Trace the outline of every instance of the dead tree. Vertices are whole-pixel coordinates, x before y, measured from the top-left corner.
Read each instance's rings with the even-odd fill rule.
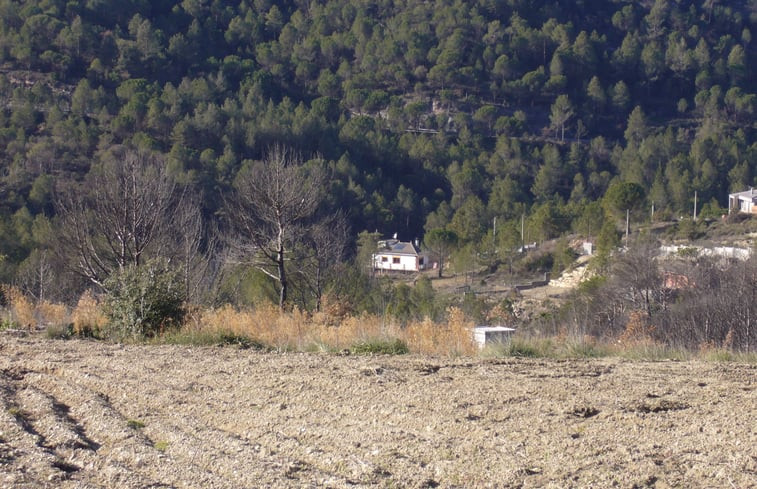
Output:
[[[153,153],[119,146],[106,153],[98,164],[94,166],[81,185],[58,190],[56,201],[56,210],[61,219],[59,229],[61,250],[69,260],[73,270],[95,284],[104,288],[104,282],[113,272],[131,266],[140,266],[149,247],[154,247],[158,256],[175,214],[182,206],[182,192],[168,173],[161,157]]]
[[[325,174],[320,166],[309,168],[305,166],[301,155],[281,145],[269,148],[263,160],[243,169],[236,179],[235,192],[226,201],[225,211],[228,227],[231,234],[230,246],[235,249],[241,260],[248,261],[277,283],[279,291],[279,306],[283,308],[288,299],[289,283],[286,265],[292,251],[303,235],[309,233],[312,220],[324,197]]]
[[[300,250],[302,255],[296,270],[304,285],[314,297],[316,310],[320,311],[325,288],[332,278],[333,272],[343,262],[347,252],[348,234],[348,227],[346,219],[342,213],[336,213],[314,222],[310,225],[308,233],[304,235]]]

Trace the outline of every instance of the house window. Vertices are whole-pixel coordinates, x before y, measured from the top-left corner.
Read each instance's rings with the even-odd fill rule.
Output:
[[[381,257],[381,262],[386,263],[384,262],[388,262],[388,257],[384,256]]]
[[[393,257],[392,262],[394,264],[399,264],[400,262],[400,258],[398,257]]]

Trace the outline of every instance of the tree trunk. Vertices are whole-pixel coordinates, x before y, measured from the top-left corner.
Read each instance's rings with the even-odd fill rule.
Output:
[[[276,259],[278,275],[280,285],[279,304],[279,308],[283,310],[285,304],[287,299],[287,289],[288,283],[285,268],[284,254],[285,252],[283,242],[279,241]]]

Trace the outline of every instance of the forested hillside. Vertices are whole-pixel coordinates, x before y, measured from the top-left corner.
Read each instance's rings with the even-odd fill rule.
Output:
[[[531,241],[552,238],[569,231],[596,236],[606,213],[621,209],[603,199],[608,189],[638,191],[634,220],[648,219],[652,203],[660,218],[690,211],[696,191],[704,213],[720,214],[730,192],[757,184],[755,23],[757,0],[653,1],[589,0],[368,1],[72,0],[0,1],[0,281],[31,283],[40,291],[43,274],[57,248],[59,196],[120,147],[160,154],[168,172],[196,196],[208,230],[221,220],[225,200],[240,170],[261,159],[274,144],[286,144],[308,160],[320,158],[330,183],[322,213],[344,209],[353,237],[365,229],[412,240],[435,228],[453,231],[461,245],[483,246],[497,217],[498,239],[510,246],[519,239],[522,215]]]

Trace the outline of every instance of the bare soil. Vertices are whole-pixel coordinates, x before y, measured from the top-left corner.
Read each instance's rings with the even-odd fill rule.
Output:
[[[757,488],[757,365],[686,362],[637,362],[619,359],[577,360],[448,358],[417,356],[342,356],[330,354],[275,353],[215,347],[116,345],[83,340],[49,340],[37,335],[19,337],[0,332],[0,488],[198,488],[317,487],[657,487]]]

